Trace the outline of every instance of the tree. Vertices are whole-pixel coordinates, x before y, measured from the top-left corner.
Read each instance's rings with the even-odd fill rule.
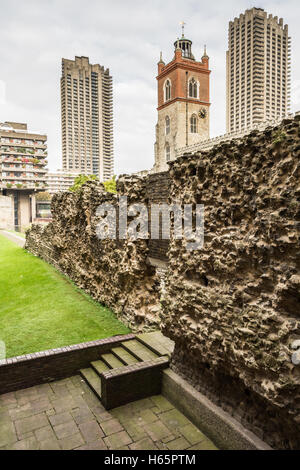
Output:
[[[107,192],[113,193],[117,193],[116,186],[116,176],[112,176],[114,177],[110,180],[106,181],[103,183],[105,188]]]
[[[75,192],[79,191],[83,184],[84,184],[89,181],[99,181],[98,177],[94,175],[86,175],[80,174],[75,178],[74,183],[69,189],[71,191]]]

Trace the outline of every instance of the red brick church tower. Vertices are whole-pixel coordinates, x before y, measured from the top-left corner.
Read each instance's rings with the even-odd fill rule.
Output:
[[[162,54],[158,63],[158,74],[157,78],[158,88],[158,122],[156,128],[155,159],[155,171],[163,171],[167,169],[167,161],[176,158],[176,150],[209,138],[209,79],[210,75],[209,64],[209,58],[206,53],[206,47],[201,62],[197,62],[192,52],[192,41],[185,38],[183,32],[181,38],[174,43],[175,49],[173,60],[166,65],[162,59]]]

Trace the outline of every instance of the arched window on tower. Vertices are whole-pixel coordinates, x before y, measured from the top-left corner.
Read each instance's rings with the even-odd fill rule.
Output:
[[[170,147],[169,143],[166,143],[165,150],[165,154],[167,163],[169,160],[170,162]]]
[[[191,117],[190,121],[190,125],[191,133],[197,133],[197,117],[194,113]]]
[[[170,120],[169,116],[166,116],[165,121],[165,131],[166,135],[170,133]]]
[[[189,82],[189,97],[196,98],[198,98],[198,85],[195,79],[193,77]]]
[[[169,79],[168,79],[165,84],[165,101],[167,101],[171,99],[171,83]]]

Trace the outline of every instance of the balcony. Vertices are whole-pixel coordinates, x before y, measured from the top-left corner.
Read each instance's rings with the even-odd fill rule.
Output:
[[[36,183],[32,182],[22,183],[14,181],[8,182],[0,179],[0,187],[8,189],[29,190],[36,190],[47,189],[49,184],[45,183]]]
[[[39,159],[32,157],[23,157],[7,156],[9,157],[2,156],[2,163],[8,163],[27,164],[32,164],[42,166],[40,165],[44,166],[48,163],[47,160],[43,159]]]

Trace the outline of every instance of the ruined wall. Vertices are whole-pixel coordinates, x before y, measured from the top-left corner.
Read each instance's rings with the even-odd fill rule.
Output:
[[[155,269],[147,264],[148,248],[146,240],[131,241],[127,240],[99,240],[96,235],[96,227],[99,219],[95,215],[97,207],[102,203],[116,204],[117,196],[106,192],[101,184],[90,182],[83,186],[80,192],[76,193],[69,192],[58,193],[53,197],[52,204],[53,221],[45,227],[33,225],[31,231],[27,235],[25,248],[49,262],[75,282],[77,286],[83,289],[99,302],[113,309],[116,314],[121,317],[122,321],[130,326],[136,331],[157,328],[159,321],[157,313],[159,309],[159,281],[156,276]],[[124,177],[119,179],[118,186],[119,194],[127,195],[129,204],[145,201],[146,195],[145,179],[138,177]]]
[[[253,132],[241,142],[226,142],[207,152],[180,158],[170,164],[170,200],[205,205],[205,242],[202,250],[187,252],[184,241],[172,239],[169,252],[169,267],[166,279],[166,290],[162,316],[163,332],[176,342],[172,366],[179,373],[275,448],[300,448],[300,367],[291,363],[291,342],[300,338],[300,208],[299,115],[293,120],[286,120],[277,128],[269,128],[263,133]]]
[[[156,270],[147,263],[148,255],[165,257],[167,246],[155,241],[99,241],[96,236],[95,208],[102,202],[116,202],[116,196],[107,194],[99,184],[87,183],[78,194],[62,193],[53,198],[53,222],[43,229],[35,226],[27,236],[26,247],[55,265],[100,302],[111,307],[121,319],[138,330],[161,326],[165,334],[176,342],[172,368],[275,448],[300,448],[300,367],[291,363],[291,342],[300,338],[300,210],[299,115],[292,120],[285,120],[279,127],[253,132],[242,139],[221,144],[206,152],[181,158],[171,163],[169,174],[153,175],[146,177],[121,177],[118,183],[119,194],[128,195],[128,202],[163,202],[169,194],[169,202],[200,203],[205,204],[205,238],[203,250],[187,252],[184,241],[171,239],[168,255],[169,263],[166,273],[163,298],[160,296],[159,277]]]

